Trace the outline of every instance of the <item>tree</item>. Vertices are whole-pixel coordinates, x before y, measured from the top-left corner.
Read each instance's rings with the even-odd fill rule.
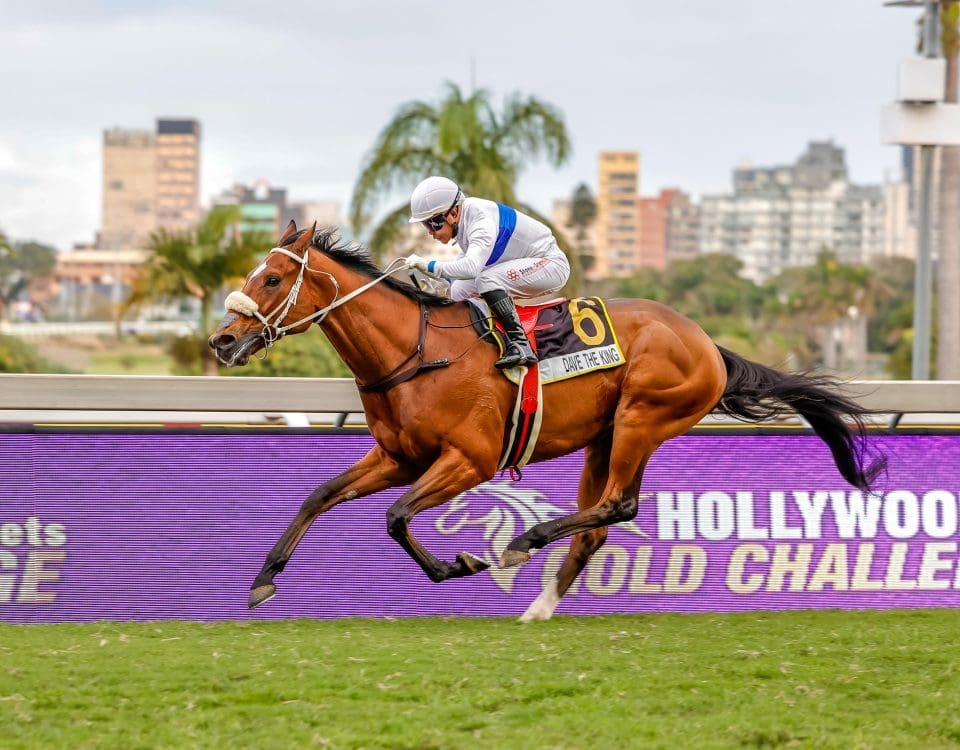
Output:
[[[718,335],[733,324],[739,328],[752,325],[763,306],[763,291],[751,281],[740,276],[742,262],[734,256],[726,254],[705,254],[694,259],[678,261],[672,264],[664,274],[665,292],[665,302],[698,321],[710,335]]]
[[[960,379],[960,257],[960,146],[943,146],[941,152],[938,192],[939,208],[939,246],[937,275],[937,326],[936,371],[938,379]],[[947,68],[944,101],[952,103],[958,102],[958,24],[960,9],[957,0],[941,0],[939,8],[942,49]]]
[[[15,251],[4,233],[0,230],[0,321],[6,320],[8,306],[13,297],[19,290],[20,280],[18,270],[15,265],[16,255]]]
[[[214,208],[193,231],[174,231],[162,230],[151,234],[148,247],[149,254],[141,273],[134,283],[132,292],[124,305],[124,311],[145,302],[177,299],[188,296],[200,301],[200,335],[204,336],[212,330],[211,310],[214,297],[230,282],[244,277],[254,266],[258,258],[273,242],[273,238],[261,232],[233,233],[233,228],[240,218],[239,208],[232,206]],[[217,374],[216,359],[204,348],[205,356],[204,371],[209,374]]]
[[[597,204],[590,188],[584,183],[580,183],[575,189],[572,196],[568,228],[574,229],[574,246],[582,269],[589,270],[595,261],[594,248],[590,247],[588,241],[588,229],[595,221],[597,213]]]
[[[433,173],[456,180],[466,193],[513,205],[548,224],[536,211],[516,199],[515,186],[518,176],[530,161],[543,156],[552,166],[561,166],[570,156],[570,142],[561,114],[551,105],[534,98],[514,94],[507,98],[500,113],[496,112],[487,90],[478,90],[465,97],[457,84],[447,82],[442,100],[437,105],[417,100],[404,104],[379,134],[373,147],[366,156],[354,189],[350,212],[354,232],[359,234],[384,200],[398,190],[408,195],[420,180]],[[404,202],[390,210],[371,232],[368,244],[373,257],[379,257],[402,236],[409,216],[408,203]],[[571,262],[572,278],[580,278],[575,255],[561,240],[561,245]]]
[[[50,361],[39,354],[34,346],[19,338],[12,336],[0,335],[0,373],[65,373],[70,371],[65,367]]]
[[[824,357],[833,345],[833,336],[844,326],[862,325],[871,316],[876,296],[876,284],[873,273],[865,266],[839,263],[833,252],[824,247],[818,255],[816,264],[786,269],[767,283],[774,290],[783,306],[784,315],[781,325],[793,328],[796,332],[806,334],[808,355],[818,352]]]
[[[7,317],[7,309],[29,285],[32,280],[51,275],[56,262],[56,249],[33,241],[13,243],[0,231],[0,321]]]
[[[900,344],[912,329],[915,262],[909,258],[890,257],[877,259],[872,265],[874,276],[873,312],[868,323],[868,346],[871,351],[890,353]]]

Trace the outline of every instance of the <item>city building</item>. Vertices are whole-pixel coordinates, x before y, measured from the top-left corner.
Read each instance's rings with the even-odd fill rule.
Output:
[[[318,230],[329,229],[335,230],[342,239],[349,240],[351,236],[348,225],[341,213],[339,203],[332,200],[296,202],[289,202],[287,188],[273,187],[266,179],[259,179],[252,186],[238,183],[212,199],[213,205],[238,205],[241,217],[237,231],[261,231],[278,238],[292,219],[299,229],[308,228],[316,221]]]
[[[886,180],[883,185],[884,219],[883,230],[883,257],[903,257],[915,260],[917,251],[917,225],[911,209],[911,187],[907,182],[898,180]]]
[[[316,221],[318,230],[335,230],[342,239],[347,240],[352,239],[352,233],[348,221],[342,214],[339,202],[331,200],[293,202],[288,205],[288,212],[289,218],[295,221],[298,227],[309,227]]]
[[[584,276],[589,280],[629,276],[638,268],[640,232],[637,200],[639,193],[640,154],[635,151],[601,151],[599,155],[595,256],[591,269]]]
[[[106,249],[140,246],[156,227],[156,149],[155,134],[149,131],[113,128],[103,132],[102,221],[97,245]]]
[[[663,191],[657,197],[638,197],[637,202],[639,218],[639,229],[637,267],[646,268],[651,268],[661,271],[666,268],[666,235],[667,197]]]
[[[885,237],[890,222],[906,220],[902,211],[890,216],[885,200],[885,188],[878,185],[854,185],[849,180],[842,149],[829,142],[812,142],[794,164],[768,167],[741,164],[733,172],[734,193],[703,196],[700,208],[700,253],[731,253],[743,262],[743,275],[759,283],[789,267],[813,264],[821,251],[831,251],[844,263],[867,263],[886,254],[909,254],[907,248],[891,249]],[[888,229],[905,240],[910,236],[904,227]]]
[[[291,217],[287,205],[287,188],[274,188],[266,179],[259,179],[251,186],[238,183],[223,191],[211,201],[214,206],[237,206],[240,216],[240,220],[236,228],[236,232],[262,232],[274,237],[279,237]]]
[[[200,126],[196,120],[158,119],[155,131],[114,128],[103,131],[102,219],[96,246],[104,250],[144,247],[152,231],[163,229],[174,231],[192,228],[198,221],[200,214],[199,186]]]
[[[158,119],[156,135],[156,199],[157,227],[174,231],[190,230],[200,221],[200,123],[191,119]]]
[[[146,256],[146,251],[135,249],[107,250],[92,248],[84,248],[58,254],[53,276],[43,290],[37,290],[37,300],[47,312],[48,317],[69,320],[111,320],[122,302],[129,297],[134,279],[139,274]]]
[[[699,255],[700,231],[700,207],[686,192],[673,188],[663,190],[661,194],[665,201],[665,261],[667,266],[677,261],[690,260]]]

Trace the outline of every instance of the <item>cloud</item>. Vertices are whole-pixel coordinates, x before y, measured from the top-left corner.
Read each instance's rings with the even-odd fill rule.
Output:
[[[0,144],[0,230],[15,240],[37,240],[63,249],[78,241],[93,241],[92,231],[99,223],[100,148],[97,140],[50,144],[41,150],[20,155],[8,146]]]
[[[0,228],[15,236],[31,231],[61,247],[92,238],[100,220],[101,131],[110,127],[152,129],[157,117],[193,117],[202,121],[202,180],[205,199],[236,182],[266,178],[300,200],[336,199],[345,206],[364,155],[399,106],[414,99],[438,101],[444,80],[489,88],[496,99],[515,91],[550,102],[563,111],[575,148],[571,164],[558,171],[537,164],[519,180],[524,201],[547,213],[554,198],[567,196],[578,182],[595,183],[597,151],[625,147],[643,153],[643,192],[674,184],[695,193],[728,188],[730,171],[741,156],[760,164],[792,162],[811,138],[835,137],[860,181],[880,181],[884,166],[897,162],[895,149],[879,145],[879,106],[894,96],[897,62],[913,53],[913,14],[872,1],[807,0],[801,12],[789,4],[741,0],[654,4],[623,0],[594,0],[590,6],[489,1],[481,15],[421,0],[395,4],[361,0],[346,3],[286,2],[268,11],[252,0],[45,1],[38,3],[7,3],[0,31],[0,88],[5,108],[0,123]]]

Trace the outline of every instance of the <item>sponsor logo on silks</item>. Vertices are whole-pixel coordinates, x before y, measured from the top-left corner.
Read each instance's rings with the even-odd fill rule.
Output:
[[[58,523],[45,523],[35,516],[30,516],[21,523],[0,518],[0,609],[5,605],[40,604],[54,604],[56,600],[56,584],[60,579],[60,569],[66,560],[66,547],[67,540],[66,525]]]
[[[521,567],[499,569],[498,561],[509,542],[536,524],[555,519],[575,511],[576,507],[564,508],[550,502],[544,493],[537,490],[517,487],[508,481],[487,483],[460,495],[448,502],[434,524],[437,532],[446,536],[454,536],[471,528],[481,527],[485,546],[482,552],[474,553],[491,566],[488,570],[497,586],[508,595],[512,592],[514,580]],[[650,538],[633,520],[617,527],[645,538]],[[642,492],[641,500],[653,496]]]

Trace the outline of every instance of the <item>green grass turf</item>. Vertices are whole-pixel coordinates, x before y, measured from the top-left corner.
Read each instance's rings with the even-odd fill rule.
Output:
[[[524,627],[509,619],[298,620],[208,624],[176,622],[68,625],[0,626],[0,747],[7,748],[542,748],[706,748],[745,747],[934,748],[960,745],[960,656],[957,614],[947,609],[915,611],[816,611],[685,616],[677,615],[562,617]]]

